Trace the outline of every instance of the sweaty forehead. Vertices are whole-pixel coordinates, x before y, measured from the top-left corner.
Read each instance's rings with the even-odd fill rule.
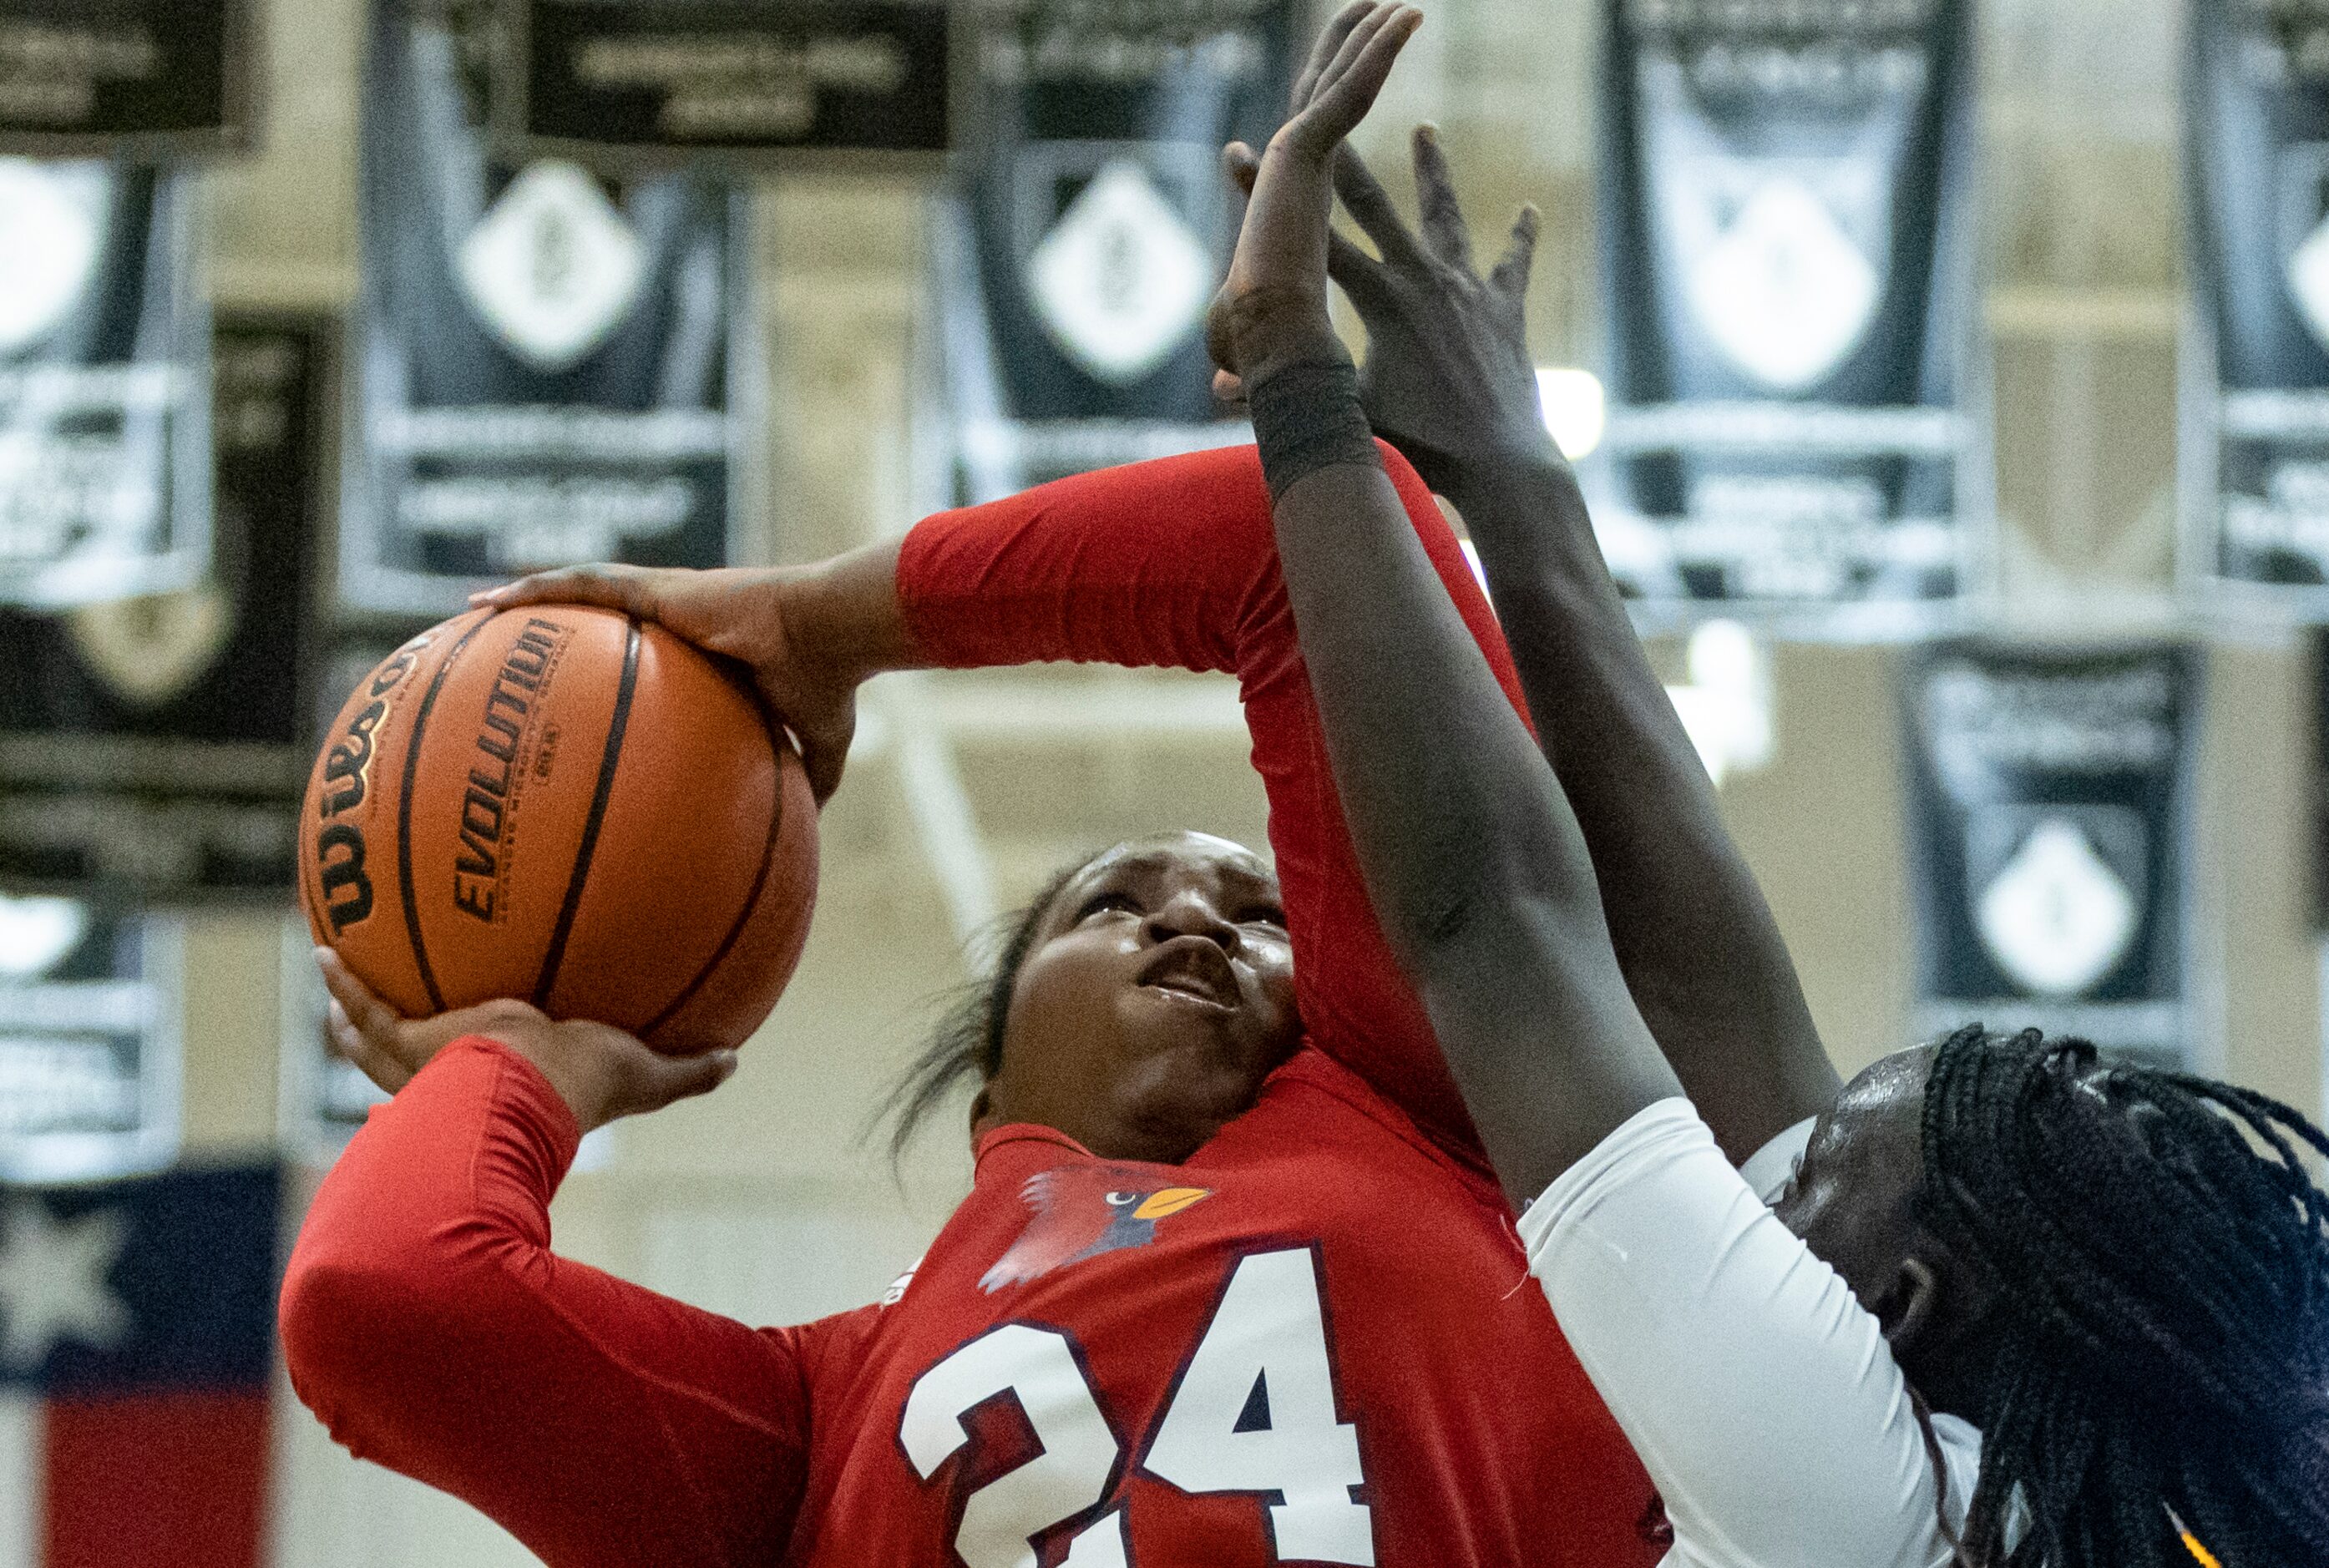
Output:
[[[1863,1163],[1904,1178],[1912,1176],[1920,1162],[1920,1128],[1924,1089],[1931,1064],[1931,1051],[1922,1047],[1888,1055],[1849,1081],[1815,1135],[1816,1150],[1830,1159]]]
[[[1208,834],[1190,832],[1130,841],[1104,851],[1078,874],[1071,885],[1080,887],[1121,881],[1172,881],[1193,878],[1249,891],[1265,891],[1274,898],[1278,888],[1278,878],[1269,864],[1243,845]]]

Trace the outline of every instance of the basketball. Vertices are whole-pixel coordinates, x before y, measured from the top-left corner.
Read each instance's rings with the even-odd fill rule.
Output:
[[[816,806],[801,761],[745,682],[660,627],[594,608],[540,605],[510,612],[471,611],[412,639],[365,676],[334,721],[307,784],[300,831],[299,895],[313,934],[399,1012],[419,1017],[504,997],[528,1000],[555,1018],[592,1019],[624,1028],[665,1053],[684,1055],[740,1044],[768,1014],[798,962],[817,879]]]

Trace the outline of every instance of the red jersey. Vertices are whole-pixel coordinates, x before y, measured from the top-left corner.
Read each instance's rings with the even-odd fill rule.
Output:
[[[298,1392],[353,1451],[470,1499],[553,1564],[962,1564],[966,1568],[1257,1568],[1268,1563],[1617,1565],[1655,1563],[1650,1485],[1551,1322],[1418,1004],[1393,965],[1358,882],[1278,571],[1259,466],[1249,447],[1088,475],[920,524],[902,550],[898,586],[915,636],[936,662],[962,666],[1067,658],[1236,671],[1264,778],[1308,1046],[1269,1077],[1256,1105],[1176,1167],[1101,1160],[1051,1129],[1012,1125],[980,1139],[975,1187],[914,1271],[882,1303],[794,1329],[750,1329],[551,1254],[546,1206],[575,1144],[573,1118],[529,1064],[487,1041],[448,1047],[361,1132],[317,1196],[286,1283],[284,1335]],[[1416,476],[1387,458],[1414,522],[1508,693],[1510,662],[1453,539]]]

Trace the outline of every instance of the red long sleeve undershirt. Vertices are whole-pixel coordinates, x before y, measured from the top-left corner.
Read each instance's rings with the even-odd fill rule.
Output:
[[[1259,772],[1268,794],[1270,838],[1294,946],[1297,999],[1311,1041],[1367,1080],[1450,1151],[1485,1172],[1469,1118],[1415,994],[1398,969],[1370,905],[1332,780],[1322,729],[1278,563],[1268,502],[1256,450],[1240,446],[1072,477],[993,503],[931,517],[906,539],[897,580],[910,630],[933,662],[956,668],[1065,660],[1236,672]],[[1513,705],[1525,710],[1508,649],[1456,539],[1419,477],[1386,445],[1383,460],[1434,566]]]
[[[285,1348],[297,1392],[352,1451],[465,1498],[557,1568],[685,1563],[718,1568],[781,1560],[805,1484],[812,1388],[826,1361],[846,1358],[865,1311],[794,1329],[752,1329],[552,1254],[547,1208],[577,1141],[573,1117],[537,1070],[504,1047],[475,1038],[448,1047],[359,1133],[317,1194],[288,1272],[281,1310]],[[1006,501],[928,519],[905,541],[897,583],[911,631],[935,662],[961,667],[1070,659],[1234,671],[1240,676],[1295,949],[1299,1002],[1312,1041],[1363,1076],[1459,1159],[1480,1165],[1469,1123],[1415,998],[1398,972],[1369,906],[1340,812],[1276,559],[1266,493],[1253,450],[1210,452],[1070,479]],[[1517,706],[1517,682],[1493,617],[1421,481],[1386,448],[1386,463],[1440,575]]]

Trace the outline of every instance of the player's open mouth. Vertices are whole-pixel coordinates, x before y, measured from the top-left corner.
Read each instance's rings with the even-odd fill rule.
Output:
[[[1226,1010],[1234,1010],[1243,1000],[1231,963],[1215,943],[1199,935],[1178,936],[1164,944],[1139,974],[1137,984]]]

